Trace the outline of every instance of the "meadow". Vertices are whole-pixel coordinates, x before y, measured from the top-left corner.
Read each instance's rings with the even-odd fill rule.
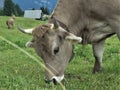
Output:
[[[73,59],[69,64],[65,72],[65,78],[62,82],[66,89],[67,90],[120,90],[120,43],[116,35],[115,35],[110,38],[106,40],[105,46],[105,50],[103,58],[103,71],[100,73],[93,74],[92,71],[94,64],[94,58],[92,53],[92,49],[91,45],[81,46],[83,45],[75,45],[74,51],[75,55]],[[22,52],[17,49],[6,42],[4,40],[0,39],[0,90],[62,90],[62,88],[59,84],[53,87],[52,88],[52,84],[46,84],[44,81],[44,68],[42,67],[36,62]],[[43,63],[42,58],[38,57],[34,50],[34,49],[25,47],[26,42],[32,38],[32,36],[23,34],[19,30],[18,32],[17,26],[20,25],[25,28],[31,28],[38,25],[43,24],[46,22],[44,21],[35,20],[31,19],[27,19],[22,17],[17,17],[15,21],[15,25],[14,29],[9,30],[6,25],[6,21],[9,17],[4,16],[0,16],[0,37],[3,37],[22,48],[23,49],[28,52],[35,57],[42,63]]]

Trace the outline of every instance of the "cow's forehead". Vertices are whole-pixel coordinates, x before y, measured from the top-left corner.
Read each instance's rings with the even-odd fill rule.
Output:
[[[41,37],[46,33],[49,31],[50,31],[51,25],[49,24],[43,24],[45,25],[41,25],[37,27],[36,27],[32,33],[33,33],[33,36]]]

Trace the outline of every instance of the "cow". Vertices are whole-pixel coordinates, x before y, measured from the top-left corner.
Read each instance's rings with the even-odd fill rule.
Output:
[[[14,27],[15,15],[11,15],[13,16],[6,21],[6,25],[8,26],[8,30],[9,29],[15,28]]]
[[[76,43],[84,45],[91,44],[93,49],[93,54],[95,58],[95,62],[93,70],[93,74],[102,70],[102,60],[104,49],[105,40],[109,37],[115,34],[116,34],[120,41],[120,0],[59,0],[49,20],[49,22],[43,25],[40,25],[32,29],[24,29],[21,27],[19,27],[19,30],[25,33],[32,34],[33,38],[25,45],[28,47],[33,47],[37,53],[43,60],[45,64],[46,67],[54,73],[52,74],[46,70],[45,75],[45,81],[48,83],[52,81],[55,83],[58,83],[63,80],[64,76],[64,72],[69,62],[72,58],[74,54],[73,51],[73,47],[74,43]]]

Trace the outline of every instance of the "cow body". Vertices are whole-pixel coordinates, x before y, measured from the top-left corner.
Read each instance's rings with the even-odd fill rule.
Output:
[[[95,63],[93,72],[95,73],[96,72],[101,70],[102,57],[104,49],[104,43],[106,39],[107,38],[115,34],[116,33],[120,40],[120,26],[119,28],[120,22],[120,1],[118,0],[68,0],[62,1],[64,0],[59,0],[59,1],[53,13],[52,12],[52,17],[56,17],[61,26],[62,27],[63,27],[68,31],[76,35],[77,36],[82,37],[82,43],[80,43],[84,45],[87,44],[92,44],[93,48],[93,52],[96,60]]]
[[[92,44],[94,57],[95,57],[95,63],[93,71],[94,73],[97,72],[101,71],[102,58],[104,50],[104,43],[106,39],[112,35],[117,34],[117,35],[120,40],[120,1],[118,0],[59,0],[56,7],[53,12],[49,21],[49,23],[41,26],[39,26],[33,29],[32,33],[33,35],[33,39],[27,43],[27,46],[33,46],[38,54],[42,58],[45,63],[46,67],[50,69],[55,75],[51,75],[50,73],[46,71],[46,81],[55,81],[56,79],[57,83],[63,79],[64,71],[67,65],[73,54],[73,48],[71,42],[76,42],[83,45],[88,44]],[[19,29],[23,32],[28,32],[28,30],[24,30],[20,28]],[[82,37],[82,42],[81,40]]]
[[[119,19],[118,17],[120,14],[120,1],[118,0],[86,0],[77,0],[71,1],[73,0],[68,0],[62,1],[64,0],[59,0],[59,1],[52,15],[53,16],[55,16],[58,21],[58,22],[62,23],[61,26],[64,25],[66,28],[67,26],[68,31],[78,36],[81,36],[83,40],[86,40],[82,43],[95,43],[93,42],[95,41],[91,39],[90,38],[94,37],[94,39],[95,39],[96,36],[100,36],[97,33],[99,32],[105,36],[105,37],[110,36],[110,34],[116,33],[115,32],[115,30],[109,30],[111,29],[103,30],[101,28],[101,31],[96,29],[97,30],[93,29],[98,26],[99,27],[103,26],[102,25],[102,24],[106,24],[106,26],[113,27],[110,25],[112,22],[112,20]],[[99,40],[94,40],[97,41],[99,41]],[[103,37],[99,38],[102,39],[102,38]]]
[[[8,29],[10,29],[14,28],[14,22],[16,17],[14,16],[16,15],[11,15],[13,16],[6,21],[6,25],[8,26]]]

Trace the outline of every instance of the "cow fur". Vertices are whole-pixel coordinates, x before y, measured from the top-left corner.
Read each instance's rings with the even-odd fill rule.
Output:
[[[55,9],[52,14],[50,19],[47,25],[44,25],[36,27],[33,31],[33,38],[28,44],[29,47],[31,43],[40,57],[41,56],[47,68],[49,68],[55,75],[55,77],[63,76],[64,72],[65,69],[69,61],[73,55],[73,48],[71,43],[66,40],[66,36],[70,35],[75,37],[75,39],[71,39],[71,36],[69,39],[76,41],[77,39],[82,37],[82,42],[79,43],[84,45],[88,44],[91,44],[93,49],[93,54],[95,58],[95,62],[93,70],[94,73],[102,70],[102,60],[104,49],[105,40],[109,37],[115,34],[117,34],[117,35],[120,40],[120,0],[59,0]],[[46,71],[46,79],[49,83],[50,82],[53,76],[48,72]],[[52,25],[52,27],[57,25],[59,27],[55,28],[52,28],[48,25]],[[59,49],[56,55],[56,48],[60,48]],[[22,32],[27,32],[26,30],[22,30]],[[66,35],[65,33],[70,33]],[[57,21],[58,25],[55,22]],[[56,17],[56,21],[55,20]]]
[[[83,33],[87,31],[87,32],[91,32],[93,29],[90,27],[95,27],[97,23],[105,23],[109,25],[110,24],[112,23],[108,21],[115,19],[116,20],[120,14],[120,1],[118,0],[64,0],[66,1],[62,0],[59,0],[57,5],[52,15],[52,17],[57,17],[55,18],[70,30],[68,31],[78,36],[82,36],[81,33],[81,32]],[[112,27],[111,25],[110,27]],[[84,38],[83,36],[82,38]]]
[[[78,36],[82,37],[83,40],[81,44],[85,45],[86,44],[92,44],[93,48],[93,53],[95,57],[96,61],[95,62],[94,68],[94,72],[99,71],[100,71],[101,67],[102,57],[104,49],[103,50],[104,44],[105,39],[115,34],[117,34],[119,39],[120,39],[120,0],[59,0],[56,7],[53,12],[51,17],[50,22],[50,24],[54,16],[56,18],[60,25],[62,27],[68,31]],[[94,29],[98,24],[99,28],[98,29]],[[104,26],[105,24],[105,28],[100,28],[100,27]],[[97,48],[101,48],[97,50],[96,48]],[[98,44],[98,47],[97,46]]]
[[[13,29],[14,27],[15,16],[13,16],[6,21],[6,26],[7,24],[8,29]]]

